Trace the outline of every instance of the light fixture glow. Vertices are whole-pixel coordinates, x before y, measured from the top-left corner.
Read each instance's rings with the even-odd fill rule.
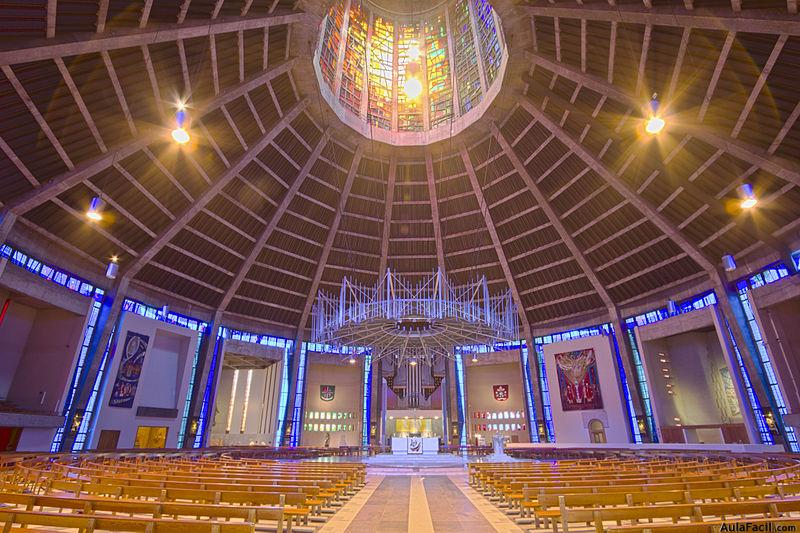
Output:
[[[656,135],[660,133],[664,128],[666,124],[665,120],[657,115],[653,115],[648,120],[645,126],[645,130],[648,134],[652,135]]]
[[[473,355],[472,360],[473,363],[477,363],[478,361],[478,360],[477,356]]]
[[[409,365],[412,366],[416,366],[417,364],[417,363],[416,359],[412,359],[409,361]]]
[[[110,259],[112,263],[117,263],[119,259],[117,255],[113,255]]]
[[[102,208],[102,200],[98,197],[93,197],[91,201],[90,205],[85,214],[90,221],[97,222],[101,221],[103,217],[101,212]]]
[[[741,202],[741,207],[744,209],[750,209],[756,206],[758,202],[759,201],[755,198],[747,198]]]
[[[744,183],[737,188],[737,192],[741,200],[740,205],[742,209],[750,209],[756,206],[758,202],[758,200],[753,190],[752,185]]]
[[[356,359],[355,358],[351,356],[348,362],[352,365],[356,363]]]
[[[182,145],[187,143],[190,141],[190,137],[187,131],[184,128],[180,127],[172,130],[171,135],[175,142]]]
[[[422,86],[420,81],[417,78],[411,77],[405,81],[404,86],[404,91],[406,95],[409,99],[413,100],[417,99],[420,95],[422,91]]]

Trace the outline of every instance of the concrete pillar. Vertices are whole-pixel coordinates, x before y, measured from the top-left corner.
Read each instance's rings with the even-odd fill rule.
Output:
[[[533,426],[533,432],[538,435],[538,424],[544,422],[543,398],[540,385],[540,370],[538,365],[538,361],[536,356],[533,333],[531,332],[525,339],[527,351],[527,361],[530,371],[531,393],[534,404],[534,412],[536,417],[536,421],[528,420],[528,424]]]
[[[7,240],[7,239],[16,220],[16,215],[7,208],[0,211],[0,244],[4,244]]]
[[[758,428],[741,374],[735,352],[725,325],[724,317],[718,305],[713,307],[713,311],[712,315],[717,332],[723,351],[730,374],[733,378],[734,385],[737,393],[737,397],[750,443],[753,444],[761,444],[761,437]]]
[[[762,407],[769,405],[777,422],[778,429],[783,442],[787,443],[786,435],[783,426],[780,422],[780,415],[771,390],[765,379],[764,372],[757,349],[752,338],[737,294],[731,292],[723,281],[724,277],[720,273],[720,280],[714,285],[722,317],[726,318],[743,361],[747,369],[753,390],[758,397]]]
[[[197,429],[197,424],[201,415],[202,405],[213,358],[218,333],[221,327],[222,311],[218,309],[214,314],[205,334],[201,346],[194,378],[194,386],[190,402],[189,417],[182,448],[192,448]],[[211,422],[213,418],[213,401],[216,396],[216,387],[212,387],[211,394],[209,398],[204,434],[203,445],[206,445],[211,429]],[[218,376],[218,368],[215,368],[215,376]]]
[[[636,422],[638,425],[638,417],[643,416],[645,412],[639,387],[638,375],[635,370],[633,358],[629,344],[625,335],[625,331],[617,309],[609,309],[609,311],[616,341],[625,374],[629,392],[634,410],[634,414],[637,418]],[[630,435],[632,443],[635,440],[633,435]]]
[[[70,451],[74,442],[77,433],[72,430],[76,417],[84,414],[105,353],[106,347],[109,347],[109,362],[106,368],[110,367],[110,362],[116,342],[113,336],[119,332],[115,330],[122,316],[122,307],[128,287],[128,280],[124,276],[117,279],[109,290],[105,293],[94,334],[87,351],[83,375],[78,380],[77,391],[73,406],[67,414],[67,432],[62,442],[61,451]],[[87,435],[86,447],[89,448],[91,435]],[[95,404],[94,417],[101,406]]]
[[[303,333],[299,332],[294,343],[293,351],[290,357],[289,364],[290,368],[289,375],[289,387],[286,410],[284,414],[284,433],[280,437],[281,441],[275,445],[289,445],[289,436],[292,426],[299,376],[299,367],[302,345],[304,341],[304,337]],[[302,416],[302,401],[300,407],[301,407],[299,416]],[[300,391],[302,395],[305,391]],[[302,429],[302,424],[299,428]],[[298,443],[300,442],[298,437]]]

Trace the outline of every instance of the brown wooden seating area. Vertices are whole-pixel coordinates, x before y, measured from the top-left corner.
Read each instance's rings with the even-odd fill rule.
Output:
[[[361,464],[233,458],[229,455],[193,455],[171,454],[167,456],[128,455],[122,458],[88,455],[69,458],[46,456],[19,461],[10,461],[0,472],[0,520],[6,532],[18,527],[53,530],[48,528],[72,528],[84,531],[96,530],[166,532],[229,532],[313,530],[362,487],[365,480],[365,467]]]
[[[469,465],[470,484],[520,523],[536,529],[594,531],[598,533],[660,531],[672,533],[719,531],[723,523],[767,521],[800,525],[800,463],[787,457],[729,456],[706,456],[699,454],[683,454],[672,456],[661,454],[657,456],[598,457],[587,459],[568,459],[556,461],[520,461],[512,463],[473,463]]]

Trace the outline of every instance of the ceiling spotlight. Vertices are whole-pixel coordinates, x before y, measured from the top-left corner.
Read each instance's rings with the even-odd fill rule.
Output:
[[[651,135],[656,135],[662,131],[666,124],[665,120],[659,115],[660,104],[657,93],[653,93],[649,104],[650,110],[650,116],[645,125],[645,131]]]
[[[173,140],[177,143],[182,145],[187,143],[190,141],[190,137],[187,131],[183,127],[179,127],[172,130],[171,135]]]
[[[473,355],[472,360],[473,363],[477,363],[478,361],[478,359],[476,355]]]
[[[742,209],[750,209],[756,206],[758,200],[756,197],[750,184],[742,184],[737,188],[737,192],[741,200],[740,205]]]
[[[86,216],[90,221],[97,222],[101,221],[103,217],[102,214],[102,209],[103,201],[98,197],[93,197],[90,204],[89,208],[86,212]]]
[[[417,78],[411,77],[405,80],[404,87],[404,91],[409,100],[413,100],[417,99],[420,95],[422,91],[422,86],[420,81]]]
[[[722,261],[725,271],[730,272],[736,270],[737,267],[735,259],[732,255],[728,254],[722,256]]]
[[[117,256],[113,256],[107,266],[106,274],[105,274],[107,278],[112,280],[116,279],[119,271],[118,258]]]
[[[351,356],[348,362],[352,365],[356,363],[356,361],[355,357]]]

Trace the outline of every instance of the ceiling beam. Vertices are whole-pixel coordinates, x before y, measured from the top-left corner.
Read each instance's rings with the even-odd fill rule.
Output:
[[[716,272],[715,265],[706,257],[701,249],[682,234],[676,226],[627,185],[618,175],[611,171],[608,167],[586,148],[578,142],[563,128],[530,102],[526,97],[519,102],[521,106],[539,122],[554,134],[570,150],[581,159],[635,207],[657,227],[682,249],[704,270],[710,274]]]
[[[729,137],[724,137],[710,131],[706,126],[689,124],[682,121],[677,121],[667,127],[682,131],[720,150],[724,150],[743,161],[759,167],[791,183],[800,186],[800,164],[772,155],[765,151]],[[583,73],[563,63],[557,63],[541,55],[528,51],[527,55],[532,62],[545,68],[576,83],[581,84],[591,90],[637,109],[640,109],[647,104],[633,95],[595,76]]]
[[[520,160],[508,142],[496,126],[493,123],[491,127],[492,133],[499,143],[502,149],[511,162],[515,170],[523,180],[552,225],[556,230],[560,238],[570,251],[578,264],[607,308],[612,309],[615,305],[609,294],[571,235],[548,201],[545,195]]]
[[[729,32],[726,36],[726,38],[717,60],[714,70],[711,77],[702,103],[699,110],[697,119],[701,122],[703,121],[717,86],[718,82],[728,58],[733,45],[736,39],[736,32]]]
[[[21,215],[39,206],[78,184],[109,168],[169,134],[166,129],[157,127],[142,131],[138,137],[128,143],[85,162],[78,164],[75,168],[48,181],[40,187],[14,198],[6,204],[5,209]],[[286,72],[293,67],[295,59],[291,59],[236,86],[207,101],[194,106],[195,112],[198,119]]]
[[[327,265],[329,255],[339,227],[358,168],[366,145],[362,143],[357,146],[342,190],[340,194],[338,207],[330,227],[320,256],[317,261],[316,269],[297,328],[298,345],[304,337],[305,325],[308,320],[324,271]]]
[[[747,101],[743,109],[731,134],[731,138],[737,138],[745,124],[754,105],[761,93],[773,68],[777,62],[788,39],[788,35],[780,35],[774,46],[772,51],[767,61],[762,68],[758,78],[751,91]]]
[[[293,106],[280,121],[273,125],[271,129],[238,158],[236,162],[219,177],[216,182],[203,192],[186,210],[159,233],[157,238],[152,241],[131,264],[123,268],[123,276],[133,278],[146,264],[152,260],[165,245],[217,196],[220,191],[229,183],[266,148],[285,127],[305,110],[309,103],[309,99],[304,99]]]
[[[441,227],[441,219],[439,214],[438,201],[438,196],[436,188],[432,157],[431,152],[426,152],[425,160],[426,168],[426,177],[427,181],[434,234],[434,238],[436,246],[437,260],[438,266],[442,273],[446,273],[445,261],[443,249],[443,239]]]
[[[382,232],[381,251],[379,266],[377,273],[377,279],[380,280],[386,271],[388,260],[389,243],[391,235],[391,227],[392,213],[394,201],[394,192],[396,180],[397,164],[396,156],[392,155],[390,159],[388,178],[385,201],[385,209]]]
[[[306,163],[300,170],[291,187],[287,190],[272,216],[268,224],[254,245],[250,253],[243,263],[221,300],[218,308],[224,311],[227,307],[258,257],[284,214],[316,162],[320,154],[329,141],[329,131],[326,130],[323,134],[314,150],[310,155]]]
[[[132,30],[118,30],[111,34],[86,34],[83,40],[76,41],[74,35],[50,39],[34,44],[0,52],[0,65],[10,65],[84,54],[170,42],[180,39],[188,39],[234,32],[241,30],[261,29],[265,27],[289,24],[302,21],[306,15],[301,11],[286,10],[282,9],[272,14],[240,18],[226,18],[211,22],[199,20],[175,25],[152,25],[147,28]]]
[[[52,39],[55,35],[56,31],[57,11],[57,0],[47,0],[46,13],[46,35],[48,39]]]
[[[466,147],[462,145],[460,152],[461,158],[482,214],[496,254],[508,286],[511,291],[513,300],[516,306],[523,329],[523,333],[527,343],[531,343],[533,338],[530,326],[517,284],[504,251],[480,184]]]
[[[520,9],[532,16],[556,17],[594,21],[661,26],[739,32],[800,35],[800,24],[795,20],[786,17],[784,13],[761,11],[746,11],[742,13],[736,13],[726,9],[712,9],[690,10],[676,6],[661,6],[648,9],[635,4],[618,5],[616,9],[609,9],[599,4],[578,6],[522,5]]]

